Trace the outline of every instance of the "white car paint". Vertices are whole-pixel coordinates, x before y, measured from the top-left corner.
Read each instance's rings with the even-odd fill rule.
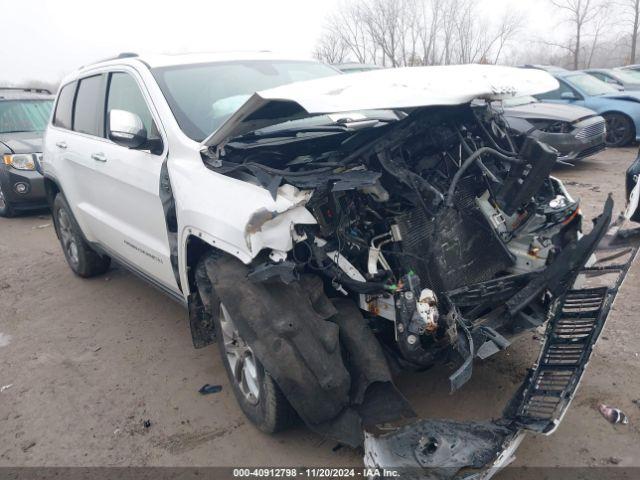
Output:
[[[144,58],[121,58],[82,68],[64,79],[62,85],[94,74],[117,71],[126,71],[136,79],[163,139],[165,148],[161,156],[128,149],[107,140],[62,129],[50,124],[45,135],[43,168],[46,176],[56,181],[64,194],[86,238],[141,272],[169,291],[186,299],[190,293],[187,272],[186,244],[190,236],[194,236],[248,263],[263,249],[286,251],[292,248],[292,224],[316,222],[304,206],[310,195],[288,186],[281,186],[275,199],[264,188],[211,171],[202,161],[201,152],[203,145],[192,140],[182,132],[148,67],[249,59],[284,59],[271,54],[163,56]],[[464,104],[478,97],[493,98],[540,93],[557,88],[557,81],[546,72],[503,67],[471,65],[451,67],[428,67],[373,71],[297,83],[254,94],[219,130],[202,143],[214,145],[251,126],[242,122],[246,116],[268,102],[282,100],[298,103],[308,114],[382,108]],[[178,264],[180,289],[171,266],[169,241],[159,191],[160,169],[165,158],[175,201],[178,224]],[[91,157],[96,153],[105,155],[106,162],[97,161]],[[257,217],[263,219],[256,228],[251,228]],[[268,211],[270,219],[261,215]]]

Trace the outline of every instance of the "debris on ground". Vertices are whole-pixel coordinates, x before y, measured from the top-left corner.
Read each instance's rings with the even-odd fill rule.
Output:
[[[143,423],[144,428],[148,428],[147,429],[151,427],[151,422],[148,418],[147,420],[144,420]]]
[[[38,229],[42,229],[47,228],[51,226],[51,223],[46,223],[48,224],[43,224],[32,227],[33,230]]]
[[[199,393],[203,395],[211,394],[220,392],[222,390],[222,386],[220,385],[214,385],[206,384],[199,389]]]
[[[23,452],[26,452],[36,445],[36,442],[34,441],[31,441],[23,443],[22,447],[21,447]]]
[[[611,456],[613,457],[609,457],[606,459],[606,463],[617,465],[621,462],[621,459],[617,457],[615,457]]]
[[[622,424],[628,424],[628,418],[624,412],[617,408],[608,406],[604,404],[599,404],[598,409],[605,419],[607,419],[610,423],[615,424],[621,423]]]
[[[2,386],[0,388],[0,393],[1,393],[10,388],[14,385],[13,384],[10,384]]]

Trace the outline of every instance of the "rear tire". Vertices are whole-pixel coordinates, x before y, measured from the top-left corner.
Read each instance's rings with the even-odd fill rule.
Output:
[[[0,183],[0,217],[9,218],[15,216],[15,212],[11,204],[6,198],[2,190],[2,186]]]
[[[635,137],[635,127],[633,122],[630,118],[623,114],[615,112],[603,114],[603,116],[606,122],[606,146],[615,148],[625,146],[633,141]]]
[[[286,429],[293,424],[296,418],[296,413],[274,380],[264,368],[260,361],[239,334],[228,312],[213,290],[210,285],[198,285],[199,294],[208,296],[203,303],[211,309],[217,341],[218,348],[232,389],[238,403],[245,416],[260,430],[267,433],[275,433]],[[208,278],[204,265],[205,257],[198,265],[196,278]]]
[[[108,270],[111,261],[110,257],[98,254],[84,239],[78,226],[65,199],[61,194],[57,194],[53,203],[52,213],[54,225],[64,253],[67,262],[74,273],[83,278],[88,278],[102,274]]]

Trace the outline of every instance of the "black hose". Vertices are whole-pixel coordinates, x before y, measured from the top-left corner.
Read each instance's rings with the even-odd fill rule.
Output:
[[[488,147],[481,147],[464,160],[454,177],[448,189],[446,204],[449,207],[453,206],[453,197],[457,184],[464,173],[482,154],[491,154],[505,161],[513,163],[521,163],[521,160],[508,155],[503,154],[495,149]]]
[[[504,155],[512,156],[516,156],[517,154],[516,150],[509,152],[511,151],[506,150],[499,146],[491,134],[486,128],[484,124],[480,118],[478,118],[477,113],[473,112],[475,118],[480,127],[494,147],[497,150]],[[513,144],[509,141],[510,145]]]
[[[481,159],[477,160],[478,165],[488,178],[495,183],[501,183],[499,179],[488,169]],[[456,132],[462,145],[467,153],[467,154],[471,155],[474,151],[467,145],[466,141],[458,128],[456,128]]]

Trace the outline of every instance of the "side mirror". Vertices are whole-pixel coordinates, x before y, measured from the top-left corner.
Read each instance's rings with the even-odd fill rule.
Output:
[[[139,148],[147,143],[147,132],[141,119],[138,115],[127,111],[114,109],[109,111],[108,120],[108,138],[117,144],[132,149]]]
[[[563,100],[567,100],[572,101],[576,100],[579,98],[572,92],[566,91],[561,93],[561,97]]]

